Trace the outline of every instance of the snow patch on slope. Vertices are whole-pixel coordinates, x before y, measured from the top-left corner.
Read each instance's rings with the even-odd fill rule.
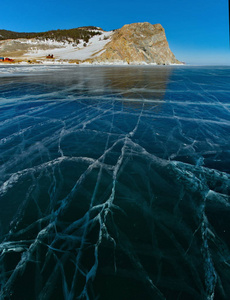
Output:
[[[45,41],[35,40],[28,40],[28,44],[33,44],[34,47],[37,44],[45,43],[45,44],[53,47],[49,50],[42,50],[36,47],[27,52],[24,56],[30,58],[35,58],[44,57],[49,54],[53,54],[56,59],[84,60],[97,56],[103,53],[103,49],[107,43],[111,41],[111,38],[114,32],[110,31],[111,32],[104,32],[100,35],[96,35],[91,38],[87,44],[82,40],[80,40],[80,43],[76,45],[77,44],[66,42],[60,42],[49,40]],[[53,48],[54,45],[57,48]]]

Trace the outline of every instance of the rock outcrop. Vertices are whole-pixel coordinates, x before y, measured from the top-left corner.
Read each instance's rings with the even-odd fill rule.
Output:
[[[92,62],[104,63],[108,62],[113,63],[120,62],[135,63],[140,64],[145,63],[168,64],[179,64],[182,62],[179,62],[169,48],[164,29],[160,24],[153,25],[147,22],[142,23],[134,23],[129,25],[125,25],[120,29],[116,30],[112,37],[112,40],[106,45],[102,54],[95,57],[90,60]]]

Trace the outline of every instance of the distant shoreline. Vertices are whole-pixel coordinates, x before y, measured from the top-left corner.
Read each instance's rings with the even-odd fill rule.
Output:
[[[27,61],[22,61],[18,62],[17,61],[13,62],[0,62],[0,66],[4,66],[5,65],[10,66],[19,65],[23,66],[34,65],[40,66],[38,65],[50,65],[48,66],[55,65],[68,65],[87,66],[157,66],[161,67],[160,66],[166,67],[164,66],[185,66],[187,65],[183,63],[179,64],[164,64],[148,63],[142,62],[144,63],[134,63],[136,62],[128,63],[124,62],[108,63],[98,63],[94,62],[94,63],[85,62],[57,61],[48,62],[50,61],[29,62]]]
[[[29,63],[25,61],[22,62],[0,62],[0,67],[5,66],[9,67],[10,66],[32,66],[69,66],[90,67],[140,67],[170,67],[227,67],[225,68],[230,67],[230,65],[216,64],[171,64],[161,65],[150,63],[152,64],[146,64],[148,63],[142,64],[137,64],[129,63],[131,64],[125,63],[115,63],[117,64],[109,63],[87,63],[61,62],[47,62],[33,63]]]

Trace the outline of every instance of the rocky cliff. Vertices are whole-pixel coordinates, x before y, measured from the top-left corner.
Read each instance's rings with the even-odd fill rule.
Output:
[[[143,23],[134,23],[129,25],[125,25],[120,29],[116,30],[112,37],[112,40],[105,46],[102,54],[90,60],[93,62],[110,62],[114,63],[118,62],[137,63],[175,64],[181,63],[176,59],[174,55],[169,48],[169,46],[165,34],[164,28],[159,24],[152,25],[152,24],[145,22]]]

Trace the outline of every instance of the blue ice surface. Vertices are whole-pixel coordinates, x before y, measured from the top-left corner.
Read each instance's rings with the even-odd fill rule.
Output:
[[[100,299],[104,300],[175,299],[230,299],[230,252],[229,225],[230,157],[230,67],[184,67],[180,66],[144,67],[124,66],[120,67],[38,66],[0,66],[0,270],[0,299],[48,299]]]

